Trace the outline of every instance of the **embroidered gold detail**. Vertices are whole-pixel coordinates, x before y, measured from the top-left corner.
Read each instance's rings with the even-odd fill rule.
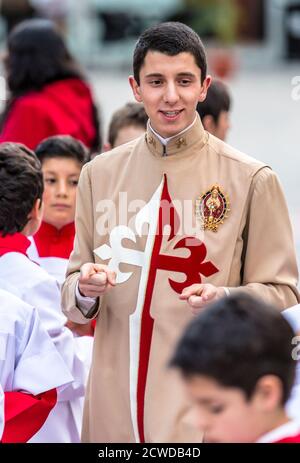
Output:
[[[155,141],[154,137],[150,136],[148,136],[148,143],[153,145],[154,147],[155,149],[156,147],[156,139]]]
[[[178,149],[182,147],[180,146],[185,146],[187,145],[186,140],[185,138],[181,137],[176,141],[176,145]]]
[[[202,194],[199,198],[196,199],[196,217],[201,219],[202,225],[202,229],[217,232],[219,227],[224,221],[227,218],[230,211],[229,206],[229,201],[228,196],[223,193],[219,185],[216,184],[211,187],[211,189]]]

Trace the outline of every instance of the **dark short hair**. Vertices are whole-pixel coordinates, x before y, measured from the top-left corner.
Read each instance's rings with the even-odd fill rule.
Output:
[[[229,112],[231,103],[230,99],[230,95],[228,91],[227,86],[221,81],[217,80],[213,80],[213,81],[208,89],[206,99],[202,102],[198,102],[197,107],[197,111],[199,114],[201,119],[208,115],[212,116],[214,120],[215,124],[217,124],[221,112],[224,111]]]
[[[132,126],[138,126],[142,127],[146,129],[148,117],[146,113],[143,105],[139,103],[133,103],[131,102],[126,104],[121,108],[114,113],[111,120],[109,127],[108,134],[108,140],[112,147],[114,146],[119,132],[122,128]]]
[[[201,83],[205,79],[207,71],[207,64],[204,46],[200,38],[196,32],[185,24],[178,22],[165,22],[153,26],[144,31],[140,37],[135,47],[133,58],[133,67],[134,77],[137,83],[140,84],[140,71],[143,65],[146,55],[150,51],[157,51],[172,56],[178,55],[180,53],[187,52],[192,54],[198,67],[201,69]]]
[[[287,401],[294,382],[296,363],[292,357],[292,339],[295,335],[291,327],[281,314],[273,307],[248,295],[240,293],[234,296],[224,298],[204,309],[188,326],[178,344],[170,364],[180,369],[184,376],[188,378],[199,375],[209,377],[223,386],[241,389],[249,400],[254,392],[258,380],[265,375],[276,375],[282,382],[282,405]]]
[[[42,164],[46,158],[47,159],[56,157],[73,159],[78,162],[82,165],[86,163],[89,159],[89,153],[87,147],[79,140],[71,136],[67,135],[55,135],[57,136],[52,136],[45,139],[36,147],[35,152],[36,155]]]
[[[41,165],[34,152],[33,152],[23,145],[16,143],[2,143],[0,146],[0,232],[2,236],[13,234],[22,231],[28,221],[28,215],[31,211],[37,199],[42,199],[43,191],[43,178],[41,169]]]

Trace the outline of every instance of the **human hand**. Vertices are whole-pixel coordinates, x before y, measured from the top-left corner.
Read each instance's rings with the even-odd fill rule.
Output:
[[[80,292],[83,296],[90,297],[98,297],[102,295],[116,285],[116,276],[115,272],[109,269],[107,265],[98,264],[92,263],[83,264],[80,270],[80,275],[78,283],[78,288]]]
[[[186,300],[190,306],[193,314],[195,315],[199,313],[207,304],[217,300],[226,295],[225,291],[223,287],[217,287],[211,284],[194,284],[184,289],[179,297],[182,300]]]

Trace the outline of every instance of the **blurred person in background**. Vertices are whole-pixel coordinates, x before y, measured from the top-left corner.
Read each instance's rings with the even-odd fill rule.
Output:
[[[197,111],[199,114],[205,129],[213,135],[224,141],[226,140],[228,132],[230,128],[230,120],[231,98],[227,87],[221,80],[213,80],[209,88],[208,89],[206,98],[204,101],[197,104]]]
[[[80,140],[92,151],[98,151],[101,146],[98,112],[89,86],[78,64],[70,54],[58,29],[51,21],[43,19],[31,19],[23,22],[16,26],[9,35],[7,55],[5,59],[5,67],[10,95],[1,118],[0,127],[0,142],[8,141],[24,143],[28,147],[33,149],[44,139],[50,136],[60,134],[68,134]]]
[[[178,343],[170,365],[179,368],[188,395],[193,403],[196,414],[195,421],[205,434],[205,443],[300,443],[300,419],[291,418],[285,408],[294,384],[297,364],[292,352],[295,338],[295,333],[290,325],[272,304],[267,304],[259,299],[240,293],[216,302],[205,309],[188,325]]]
[[[109,127],[108,134],[108,142],[104,144],[104,151],[107,151],[120,145],[131,141],[145,133],[148,119],[148,117],[142,104],[139,103],[129,102],[115,112],[112,117]]]

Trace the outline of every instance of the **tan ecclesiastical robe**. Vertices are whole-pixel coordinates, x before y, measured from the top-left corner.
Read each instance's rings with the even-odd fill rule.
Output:
[[[279,310],[298,303],[297,268],[290,221],[282,189],[275,173],[264,164],[239,152],[206,132],[198,117],[196,123],[184,133],[171,139],[165,148],[148,126],[146,135],[97,157],[83,168],[79,183],[76,218],[76,237],[63,290],[63,309],[66,316],[75,322],[84,323],[88,321],[76,305],[75,290],[81,265],[88,262],[105,263],[117,271],[117,286],[101,298],[92,316],[97,318],[92,365],[86,396],[83,429],[83,442],[198,442],[202,439],[181,381],[176,372],[166,367],[180,334],[193,315],[187,302],[178,299],[183,287],[199,282],[228,287],[231,293],[241,289],[274,304]]]

